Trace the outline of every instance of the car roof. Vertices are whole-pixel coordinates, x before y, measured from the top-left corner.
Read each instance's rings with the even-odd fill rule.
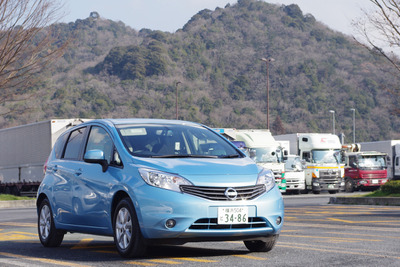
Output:
[[[99,119],[93,120],[87,123],[102,123],[110,125],[114,125],[135,124],[163,124],[180,125],[184,125],[197,126],[201,125],[201,124],[193,122],[177,120],[158,119],[140,118],[121,118],[117,119]]]

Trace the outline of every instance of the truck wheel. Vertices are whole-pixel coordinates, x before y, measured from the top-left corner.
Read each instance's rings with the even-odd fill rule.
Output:
[[[353,181],[352,183],[351,179],[346,179],[345,182],[345,191],[349,193],[354,192]]]
[[[129,198],[125,198],[120,201],[117,206],[114,215],[113,223],[114,231],[114,241],[116,246],[119,253],[122,257],[138,257],[144,255],[146,250],[146,246],[139,225],[133,205]]]
[[[64,237],[64,232],[56,229],[54,223],[53,219],[53,215],[51,209],[48,199],[44,199],[41,203],[38,212],[38,232],[40,240],[43,246],[48,247],[57,247],[61,244]]]
[[[277,240],[278,240],[279,234],[277,235],[271,236],[268,241],[255,240],[249,241],[244,241],[244,243],[248,250],[252,252],[267,252],[271,250],[274,246]]]

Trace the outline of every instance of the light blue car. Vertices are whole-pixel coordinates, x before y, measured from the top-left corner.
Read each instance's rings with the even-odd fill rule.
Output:
[[[281,194],[275,183],[273,174],[270,170],[262,169],[236,147],[217,133],[205,126],[191,122],[147,119],[111,119],[88,121],[68,130],[58,138],[45,166],[45,176],[39,188],[37,197],[38,231],[41,243],[46,247],[60,246],[66,232],[78,232],[109,236],[113,236],[118,252],[124,257],[138,257],[144,254],[148,245],[163,243],[182,244],[187,242],[241,240],[250,251],[268,251],[272,249],[277,240],[283,223],[284,207]]]

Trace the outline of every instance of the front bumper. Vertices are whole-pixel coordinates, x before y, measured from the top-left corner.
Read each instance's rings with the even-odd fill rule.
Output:
[[[183,242],[197,240],[207,241],[218,240],[233,240],[260,239],[280,233],[281,228],[283,224],[284,212],[284,206],[282,196],[277,186],[267,192],[252,200],[222,201],[214,201],[205,199],[188,194],[180,193],[148,186],[145,190],[139,190],[144,193],[136,197],[135,204],[139,222],[143,236],[147,239],[181,240]],[[243,224],[221,225],[217,224],[218,211],[218,207],[248,207],[248,222]],[[176,224],[171,229],[166,226],[167,220],[174,220]]]

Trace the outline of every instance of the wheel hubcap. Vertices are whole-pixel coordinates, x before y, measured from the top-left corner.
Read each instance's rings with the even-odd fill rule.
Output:
[[[49,236],[51,225],[51,217],[50,208],[46,205],[44,205],[41,210],[40,214],[39,225],[40,234],[43,239],[45,239]]]
[[[132,225],[131,216],[129,212],[126,208],[121,208],[118,213],[116,220],[116,236],[118,244],[121,249],[126,249],[129,245],[131,241],[132,235]]]

